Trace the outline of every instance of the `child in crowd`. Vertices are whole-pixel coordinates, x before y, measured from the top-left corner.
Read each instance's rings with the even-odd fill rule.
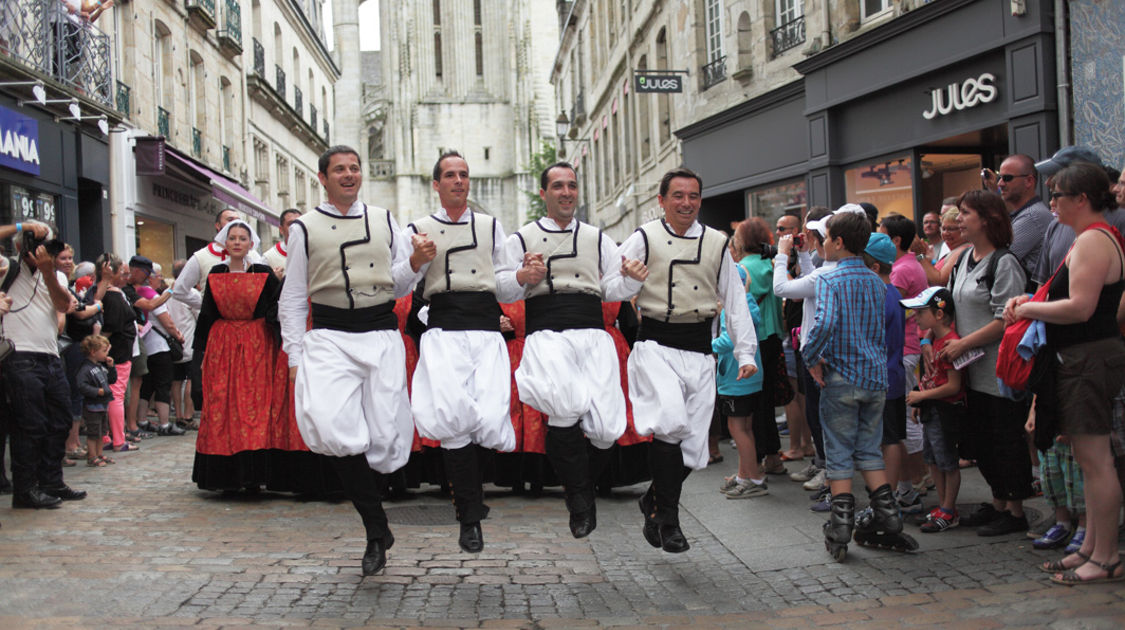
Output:
[[[80,347],[86,359],[78,371],[77,382],[83,398],[82,414],[87,440],[87,465],[91,467],[102,467],[116,462],[102,454],[103,448],[103,436],[108,432],[107,411],[108,405],[114,398],[109,386],[117,381],[117,373],[113,366],[113,359],[108,356],[111,346],[107,338],[101,335],[90,335],[83,340]]]
[[[904,353],[905,339],[905,312],[900,303],[903,295],[892,281],[890,274],[896,258],[896,245],[887,234],[877,232],[871,234],[863,254],[864,261],[868,268],[877,274],[886,286],[885,316],[888,386],[883,413],[882,450],[889,484],[893,487],[905,476],[904,469],[906,454],[906,414]],[[903,512],[912,513],[922,511],[921,498],[914,496],[915,505],[901,507]]]
[[[886,284],[866,267],[860,255],[866,247],[871,231],[866,216],[847,212],[834,214],[828,221],[824,250],[828,259],[838,261],[836,268],[824,274],[817,283],[815,320],[803,350],[810,374],[821,387],[821,416],[827,460],[827,476],[831,493],[831,518],[824,528],[827,548],[837,560],[843,559],[855,528],[855,499],[852,493],[852,478],[855,469],[859,469],[868,487],[873,514],[864,531],[893,536],[902,532],[902,522],[886,473],[880,446],[882,419],[887,387],[885,324]]]
[[[955,507],[961,481],[958,459],[956,427],[965,411],[961,373],[946,359],[938,358],[945,345],[960,338],[952,328],[955,313],[952,295],[945,287],[930,287],[913,298],[902,300],[902,306],[914,310],[918,327],[932,334],[935,358],[932,367],[919,382],[919,390],[908,392],[906,402],[917,408],[916,413],[921,416],[924,439],[924,454],[939,497],[939,506],[931,511],[920,530],[927,533],[937,533],[959,525],[959,516]]]

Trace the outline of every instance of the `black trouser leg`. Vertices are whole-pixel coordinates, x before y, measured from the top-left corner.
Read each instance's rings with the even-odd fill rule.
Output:
[[[652,479],[650,489],[655,510],[654,520],[661,525],[679,525],[678,510],[682,484],[691,470],[683,466],[683,458],[680,446],[654,439],[650,448],[650,464]]]
[[[593,502],[593,493],[595,486],[609,464],[613,447],[613,445],[605,449],[599,448],[588,442],[587,454],[590,484],[591,500]]]
[[[481,474],[476,445],[470,444],[462,448],[442,450],[446,473],[452,487],[454,504],[458,521],[465,524],[477,523],[485,517],[486,511],[483,502],[483,492]]]
[[[383,480],[381,474],[370,468],[364,455],[352,455],[344,457],[332,457],[328,459],[340,478],[345,495],[349,498],[360,515],[366,531],[367,541],[381,539],[388,542],[393,540],[381,499]]]
[[[548,426],[545,445],[546,454],[564,487],[567,510],[572,514],[588,512],[593,506],[592,482],[587,447],[588,442],[579,425],[568,427]]]

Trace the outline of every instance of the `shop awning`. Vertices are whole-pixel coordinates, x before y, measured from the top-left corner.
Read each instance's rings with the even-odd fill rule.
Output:
[[[138,175],[163,174],[166,166],[172,166],[186,175],[203,182],[211,189],[213,197],[235,208],[249,216],[276,226],[280,226],[280,221],[276,213],[260,200],[236,182],[212,171],[191,159],[166,146],[162,138],[138,138],[135,151],[138,162]]]

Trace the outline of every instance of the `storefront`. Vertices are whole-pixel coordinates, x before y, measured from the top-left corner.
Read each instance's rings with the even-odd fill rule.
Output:
[[[137,135],[122,138],[118,159],[121,169],[126,173],[120,188],[124,210],[121,215],[119,252],[126,256],[137,254],[146,256],[169,270],[174,260],[186,257],[209,242],[215,235],[214,224],[216,214],[226,208],[234,208],[261,234],[265,234],[270,226],[280,225],[276,213],[235,182],[210,170],[202,164],[167,146],[163,138]]]
[[[0,224],[9,224],[26,220],[37,220],[48,224],[59,237],[73,246],[78,259],[91,259],[110,247],[109,222],[106,198],[109,185],[108,143],[96,128],[91,131],[72,122],[57,122],[55,117],[4,95],[0,95]],[[4,242],[0,247],[7,249],[9,244]]]
[[[1008,153],[1025,153],[1039,160],[1057,149],[1053,24],[1050,0],[1027,0],[1025,14],[1013,17],[1010,4],[991,0],[946,0],[926,5],[796,64],[804,79],[677,132],[683,140],[685,163],[700,170],[706,184],[704,208],[709,196],[741,203],[743,216],[762,216],[770,221],[786,208],[801,205],[838,206],[845,202],[872,202],[882,213],[895,212],[913,217],[939,207],[942,199],[979,186],[981,166],[996,167]],[[741,191],[741,197],[730,197],[731,190]]]

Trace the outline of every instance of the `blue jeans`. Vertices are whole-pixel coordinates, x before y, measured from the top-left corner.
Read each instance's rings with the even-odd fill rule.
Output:
[[[886,390],[869,390],[857,387],[836,371],[825,365],[824,370],[825,387],[820,391],[820,416],[827,461],[827,479],[832,480],[851,480],[856,469],[863,471],[884,470],[884,462],[881,451],[883,412]]]

